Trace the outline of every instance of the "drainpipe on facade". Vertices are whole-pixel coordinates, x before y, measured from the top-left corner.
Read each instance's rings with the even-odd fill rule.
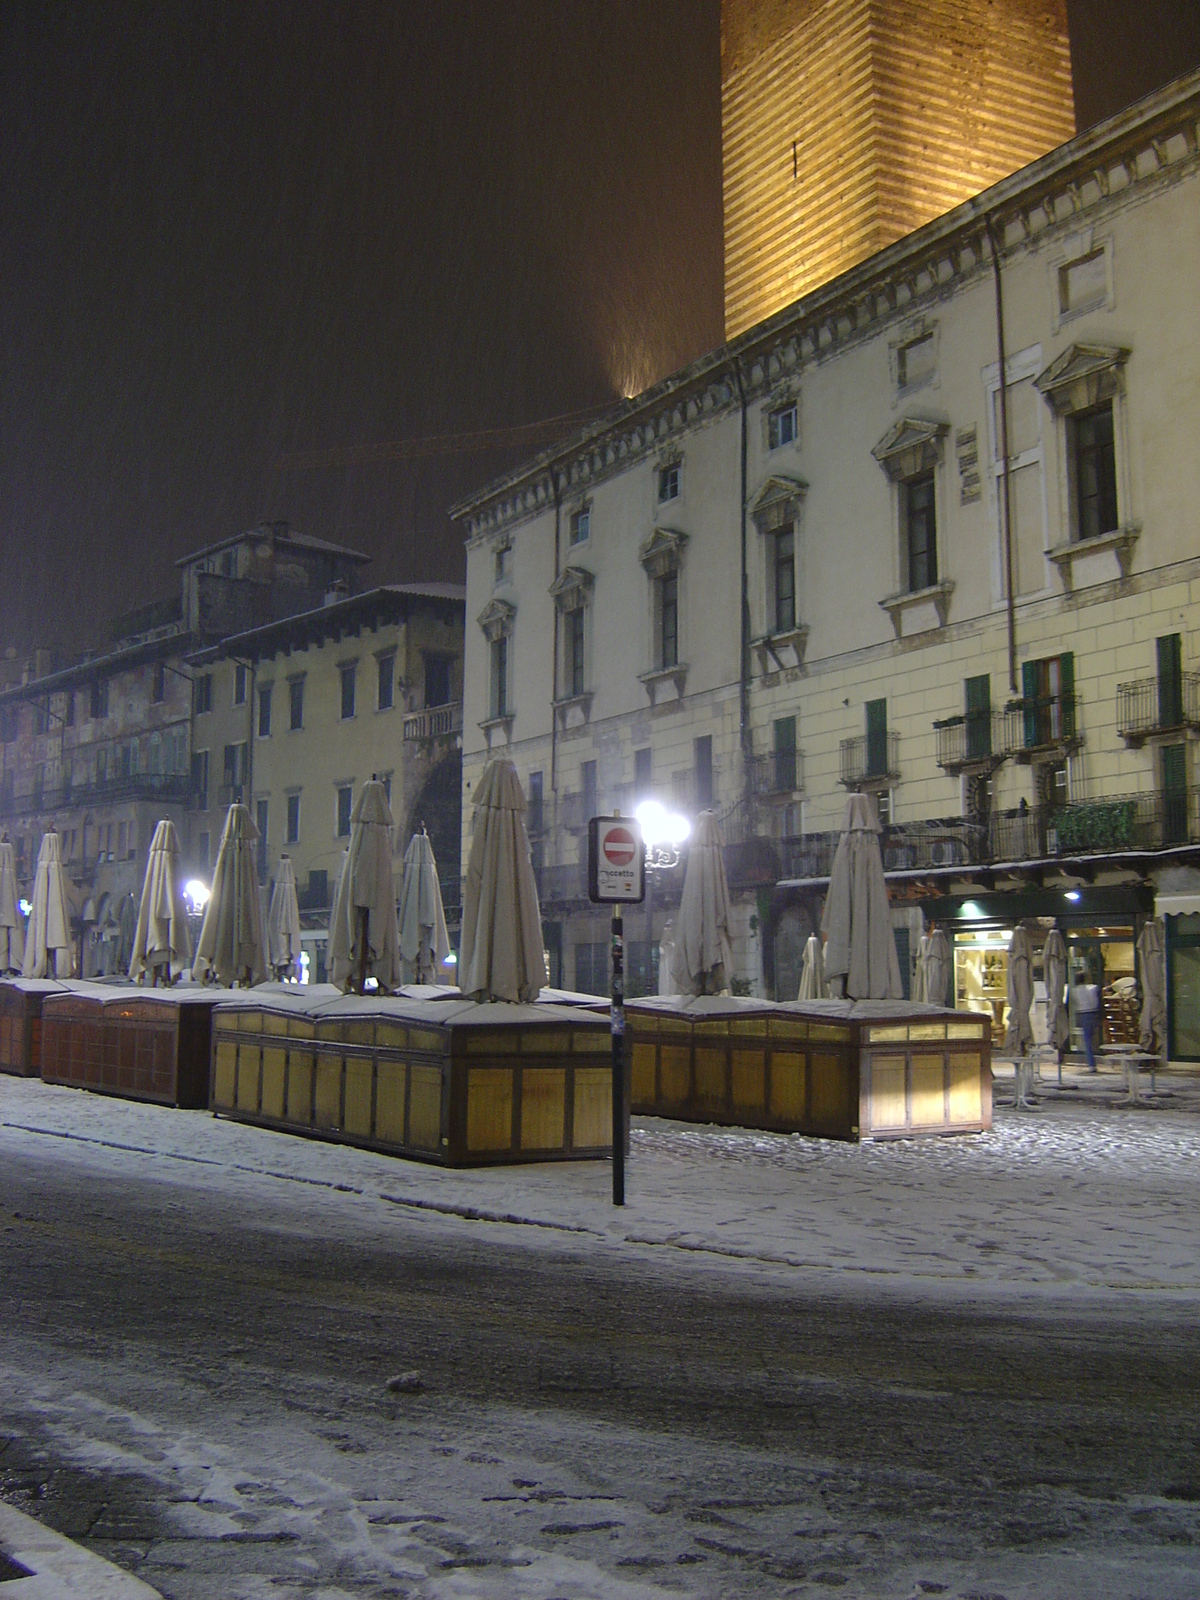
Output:
[[[732,365],[740,402],[740,629],[739,674],[740,679],[739,712],[740,747],[743,759],[743,783],[748,793],[749,777],[749,730],[748,707],[749,667],[749,628],[747,542],[748,414],[746,393],[738,360],[734,357]]]
[[[557,830],[557,713],[554,705],[557,695],[557,661],[559,638],[559,612],[556,598],[553,609],[553,643],[551,663],[552,682],[551,687],[551,754],[550,787],[554,802],[555,826]],[[554,583],[558,580],[560,569],[561,497],[558,473],[552,465],[549,470],[554,502]]]
[[[990,213],[984,218],[990,246],[994,283],[999,360],[1000,442],[1003,464],[1001,497],[1005,568],[1008,657],[1010,693],[1018,694],[1012,537],[1010,503],[1010,461],[1008,415],[1008,386],[1002,286],[999,255],[1000,247],[994,216]]]

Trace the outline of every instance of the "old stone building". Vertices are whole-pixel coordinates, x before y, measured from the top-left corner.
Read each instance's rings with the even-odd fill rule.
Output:
[[[113,621],[107,650],[55,672],[40,651],[15,683],[0,690],[0,826],[15,845],[18,877],[25,893],[31,884],[42,834],[52,829],[61,835],[77,944],[77,966],[85,974],[120,970],[132,937],[131,915],[141,890],[149,844],[159,818],[172,819],[197,869],[207,868],[212,826],[207,806],[210,793],[215,801],[226,773],[210,771],[206,743],[198,761],[192,732],[198,707],[208,706],[212,685],[196,681],[184,658],[206,640],[353,592],[367,557],[275,524],[261,526],[193,553],[179,562],[180,593]]]
[[[958,1001],[994,1011],[1008,934],[1020,921],[1065,928],[1075,971],[1086,965],[1109,985],[1132,982],[1134,938],[1158,898],[1170,913],[1173,1054],[1200,1059],[1200,824],[1194,766],[1200,722],[1200,560],[1195,509],[1200,500],[1200,322],[1193,276],[1200,249],[1200,76],[1194,74],[1058,149],[828,282],[456,508],[468,545],[463,811],[489,753],[511,753],[528,788],[548,941],[564,982],[603,988],[605,919],[587,906],[583,869],[587,816],[657,794],[690,814],[710,803],[722,816],[738,924],[736,982],[745,990],[794,995],[803,938],[817,922],[846,791],[870,790],[882,817],[898,944],[907,973],[918,932],[934,918],[953,929]],[[655,885],[655,910],[628,917],[635,984],[653,984],[656,952],[676,889],[668,878]]]
[[[310,974],[323,978],[330,901],[349,836],[352,809],[365,780],[377,775],[389,789],[399,855],[423,823],[432,837],[447,903],[453,908],[458,894],[461,787],[461,714],[464,592],[460,586],[435,583],[385,586],[326,603],[231,637],[188,658],[197,689],[193,736],[193,767],[209,776],[206,789],[197,784],[192,822],[196,871],[206,872],[229,802],[240,797],[250,806],[259,830],[259,880],[269,887],[284,853],[294,862]]]

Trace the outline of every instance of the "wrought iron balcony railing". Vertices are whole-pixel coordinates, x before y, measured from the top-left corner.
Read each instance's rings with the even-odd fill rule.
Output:
[[[1120,736],[1133,745],[1140,743],[1148,736],[1186,728],[1200,727],[1200,673],[1181,673],[1179,677],[1149,678],[1121,684],[1117,688],[1117,725]]]
[[[991,817],[987,850],[992,861],[1019,861],[1053,857],[1119,853],[1123,851],[1153,851],[1200,842],[1200,791],[1195,788],[1173,792],[1158,792],[1074,802],[1059,808],[1041,807]]]
[[[804,791],[802,751],[793,749],[766,753],[750,759],[746,765],[750,791],[753,795],[764,798],[793,796]]]
[[[899,778],[898,735],[890,731],[883,737],[861,735],[840,741],[840,782],[848,788],[875,780],[894,780]]]
[[[0,816],[7,817],[40,814],[76,807],[88,807],[131,800],[153,800],[186,803],[193,797],[191,774],[168,774],[138,773],[14,794],[6,790],[0,791]]]

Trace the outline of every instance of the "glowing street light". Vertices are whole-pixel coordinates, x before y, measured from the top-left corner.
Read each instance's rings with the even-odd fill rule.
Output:
[[[202,911],[210,897],[211,891],[203,882],[197,879],[192,879],[185,884],[183,892],[185,897],[190,903],[194,915]]]
[[[690,835],[691,825],[687,818],[679,814],[670,812],[659,801],[647,800],[636,807],[634,815],[640,827],[646,850],[646,866],[651,870],[668,868],[676,864],[682,847]]]

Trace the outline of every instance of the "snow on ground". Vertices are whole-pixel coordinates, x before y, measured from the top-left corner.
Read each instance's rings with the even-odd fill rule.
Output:
[[[347,1227],[384,1226],[391,1205],[537,1227],[575,1247],[585,1240],[655,1246],[825,1275],[845,1289],[1012,1295],[1124,1289],[1186,1297],[1200,1293],[1200,1128],[1195,1092],[1179,1086],[1175,1109],[1125,1108],[1059,1098],[1031,1113],[998,1107],[994,1129],[984,1135],[855,1145],[791,1136],[639,1118],[633,1127],[624,1210],[611,1206],[611,1169],[606,1162],[559,1163],[453,1171],[228,1121],[14,1078],[0,1078],[0,1149],[56,1139],[63,1160],[100,1161],[110,1173],[229,1187],[304,1184],[368,1201],[346,1213]]]

